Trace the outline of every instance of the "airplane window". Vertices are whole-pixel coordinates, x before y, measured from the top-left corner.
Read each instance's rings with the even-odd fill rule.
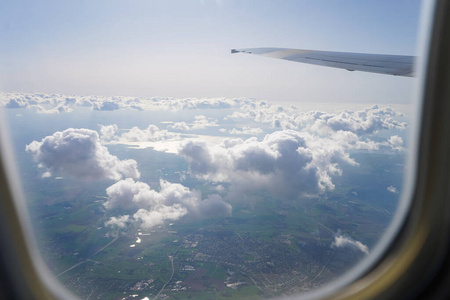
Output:
[[[10,2],[0,12],[0,104],[8,126],[37,248],[51,275],[74,295],[84,299],[257,299],[299,295],[322,288],[374,257],[384,235],[404,216],[406,179],[409,174],[410,134],[418,104],[412,100],[417,79],[414,71],[421,1],[234,1],[78,2]]]

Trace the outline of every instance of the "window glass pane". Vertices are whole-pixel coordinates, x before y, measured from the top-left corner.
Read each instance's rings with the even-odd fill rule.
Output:
[[[320,66],[343,62],[324,53],[303,55],[303,63],[229,52],[233,49],[265,47],[351,52],[344,69],[373,68],[374,61],[355,53],[415,56],[420,1],[216,1],[77,2],[10,2],[0,12],[0,70],[1,104],[9,126],[39,252],[56,279],[78,297],[89,299],[219,299],[231,297],[253,299],[291,295],[319,288],[338,278],[370,255],[395,215],[403,189],[412,103],[412,89],[418,78],[347,70]],[[391,68],[398,65],[385,57],[382,66]],[[294,60],[300,54],[296,51],[282,57]],[[320,59],[319,66],[307,64]]]

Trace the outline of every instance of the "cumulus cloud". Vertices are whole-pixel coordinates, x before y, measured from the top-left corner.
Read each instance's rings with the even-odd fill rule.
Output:
[[[135,126],[119,135],[119,130],[117,125],[113,124],[111,125],[100,125],[100,138],[103,143],[122,144],[130,145],[135,147],[144,148],[150,147],[158,151],[176,153],[176,150],[182,138],[179,133],[171,132],[167,130],[158,128],[156,125],[149,125],[147,128],[141,129]]]
[[[230,132],[230,134],[235,135],[258,135],[264,132],[263,131],[261,128],[243,127],[242,130],[237,130],[239,129],[233,128]]]
[[[235,107],[239,107],[244,99],[215,98],[204,98],[202,99],[194,98],[178,99],[168,98],[165,104],[160,103],[170,110],[198,109],[229,109]]]
[[[106,189],[108,199],[103,205],[108,209],[114,209],[118,208],[129,209],[137,209],[141,207],[150,207],[155,205],[158,203],[159,199],[158,200],[159,195],[156,191],[151,189],[146,183],[140,182],[135,182],[132,178],[127,178],[127,179],[119,181],[114,184]]]
[[[194,98],[186,98],[182,99],[163,97],[124,97],[118,96],[114,97],[94,96],[68,96],[60,94],[26,93],[0,93],[1,98],[0,104],[8,108],[33,107],[40,107],[39,112],[45,113],[54,112],[71,112],[67,108],[72,108],[76,106],[85,107],[90,107],[95,110],[106,111],[121,109],[143,110],[156,111],[175,111],[186,110],[209,109],[225,109],[238,108],[242,105],[249,102],[254,101],[243,98],[232,99],[226,98],[206,98],[202,99]]]
[[[49,95],[45,94],[33,94],[11,93],[1,93],[0,96],[3,96],[4,99],[3,104],[6,108],[34,108],[39,113],[53,114],[58,113],[65,113],[72,112],[74,107],[77,105],[77,99],[72,97],[67,97],[62,95],[54,94]]]
[[[100,134],[101,140],[108,141],[113,140],[115,137],[118,127],[116,124],[111,124],[113,125],[109,125],[103,126],[105,125],[99,125],[100,127]]]
[[[270,124],[272,128],[285,129],[297,129],[299,125],[296,121],[296,112],[294,108],[287,109],[283,109],[278,106],[274,106],[266,102],[261,102],[257,103],[242,105],[239,111],[236,111],[229,115],[228,118],[239,119],[251,119],[259,123],[263,123]]]
[[[59,131],[50,136],[45,137],[40,141],[34,141],[26,146],[26,151],[32,155],[34,160],[41,167],[45,169],[45,174],[58,173],[69,175],[84,180],[108,179],[119,180],[124,176],[127,177],[139,178],[140,175],[138,170],[136,161],[131,159],[127,160],[121,160],[115,156],[110,154],[108,150],[105,146],[101,145],[99,136],[97,132],[89,129],[76,129],[70,128],[61,132]]]
[[[188,213],[187,209],[178,204],[171,205],[173,206],[160,205],[152,209],[153,210],[139,209],[133,216],[133,221],[138,224],[138,226],[144,229],[148,229],[152,228],[157,225],[161,225],[166,220],[177,220]]]
[[[216,182],[231,182],[234,188],[246,190],[268,189],[279,195],[294,197],[302,195],[320,193],[334,188],[331,177],[333,175],[340,175],[339,163],[356,164],[338,143],[332,140],[315,137],[308,133],[289,130],[284,130],[269,134],[260,142],[254,137],[246,140],[238,139],[224,139],[222,143],[218,145],[209,144],[203,141],[187,141],[179,148],[179,154],[185,157],[188,161],[191,174],[199,178]]]
[[[207,109],[236,109],[233,113],[225,118],[249,119],[279,130],[285,130],[289,129],[306,131],[318,135],[327,136],[340,131],[352,132],[359,137],[366,135],[372,135],[381,130],[390,129],[402,129],[406,128],[406,123],[396,120],[403,115],[387,107],[382,108],[375,106],[357,111],[348,110],[336,113],[328,113],[317,111],[305,112],[294,106],[283,107],[264,101],[242,98],[231,99],[227,98],[188,98],[180,99],[164,97],[147,98],[143,97],[113,97],[91,96],[69,96],[58,94],[21,93],[1,93],[2,99],[2,105],[8,108],[34,108],[39,113],[69,113],[77,107],[90,107],[95,110],[112,110],[123,109],[157,111],[173,111]],[[196,130],[218,125],[216,120],[210,119],[202,115],[198,115],[193,122],[173,122],[169,128],[181,131]],[[352,144],[357,149],[377,150],[379,146],[367,138]],[[232,129],[230,134],[255,135],[261,134],[258,129],[243,128],[242,130]],[[398,144],[399,140],[390,140],[390,147],[399,151],[403,150],[402,146]]]
[[[104,204],[107,210],[126,210],[130,214],[119,217],[111,217],[105,224],[106,226],[122,228],[128,223],[133,224],[146,229],[162,224],[165,220],[177,220],[185,215],[189,215],[193,217],[208,217],[227,216],[231,214],[231,205],[223,201],[221,197],[215,194],[203,199],[200,192],[188,188],[183,185],[162,180],[160,182],[160,191],[153,190],[150,186],[143,182],[135,181],[131,178],[127,178],[116,183],[106,189],[108,199]]]
[[[397,135],[392,135],[388,140],[388,142],[393,149],[399,151],[400,151],[404,150],[403,145],[403,139]]]
[[[375,142],[369,138],[381,130],[394,129],[400,130],[405,129],[406,123],[399,120],[403,115],[388,107],[373,106],[362,110],[356,111],[347,110],[335,113],[312,111],[305,112],[295,106],[283,107],[264,101],[242,98],[231,99],[227,98],[188,98],[180,99],[164,97],[143,98],[139,97],[68,96],[59,94],[19,93],[0,93],[2,105],[8,108],[34,108],[39,113],[69,113],[77,107],[90,107],[96,110],[108,110],[127,109],[157,111],[173,111],[207,109],[235,109],[232,113],[225,118],[249,119],[255,122],[280,130],[299,130],[323,137],[335,139],[333,135],[343,136],[342,132],[355,134],[352,140],[344,147],[372,151],[378,150],[382,147],[403,151],[403,140],[398,136],[392,136],[387,142]],[[161,130],[157,135],[153,128],[140,129],[135,126],[129,133],[124,135],[122,141],[147,142],[163,141],[162,136],[168,133]],[[199,114],[192,122],[173,122],[168,128],[180,131],[189,131],[218,126],[218,121]],[[233,128],[229,134],[257,136],[262,133],[260,128],[242,127],[244,128]],[[102,140],[119,142],[116,135],[114,139],[111,132],[104,132],[102,134]],[[225,132],[225,128],[220,128],[219,132]],[[161,149],[167,149],[159,144]],[[168,147],[173,151],[174,146]]]
[[[152,110],[175,111],[187,110],[210,109],[224,109],[237,108],[247,99],[241,98],[234,99],[224,98],[204,98],[200,99],[196,98],[188,98],[180,99],[164,97],[160,97],[156,98],[143,98],[140,103],[141,107],[145,110]]]
[[[170,132],[167,130],[163,130],[154,125],[149,125],[147,128],[143,129],[136,127],[131,128],[129,131],[124,133],[116,138],[119,142],[148,142],[163,141],[169,138],[174,138],[178,137],[178,134]]]
[[[177,130],[186,131],[193,130],[204,129],[208,127],[216,127],[218,126],[217,121],[207,117],[203,115],[199,115],[194,117],[194,121],[192,123],[180,122],[176,122],[168,126],[169,128]]]
[[[147,128],[141,129],[135,126],[126,132],[120,135],[118,133],[118,127],[115,123],[111,125],[100,125],[100,134],[101,140],[106,142],[111,141],[122,143],[135,142],[137,143],[142,142],[148,142],[163,141],[169,138],[177,138],[179,134],[160,129],[155,125],[149,125]]]
[[[292,106],[287,108],[276,106],[266,102],[254,102],[249,104],[242,104],[239,111],[234,112],[227,118],[244,119],[250,119],[256,122],[270,124],[272,128],[287,129],[298,129],[302,127],[303,129],[317,134],[326,135],[339,131],[346,131],[354,133],[359,136],[363,135],[372,134],[384,129],[404,129],[407,123],[398,121],[394,118],[402,117],[403,115],[388,107],[380,108],[376,105],[359,111],[353,111],[347,110],[336,113],[328,113],[317,111],[302,112],[297,108]]]
[[[124,215],[122,216],[116,217],[112,217],[107,221],[105,222],[105,226],[112,227],[120,228],[121,229],[125,228],[130,221],[130,217],[128,215]]]
[[[310,129],[322,133],[326,133],[332,131],[347,131],[352,132],[358,135],[368,134],[372,134],[384,129],[403,129],[406,127],[406,123],[395,120],[394,117],[401,117],[402,115],[389,108],[380,108],[375,105],[375,106],[358,111],[355,112],[347,110],[336,114],[324,113],[316,113],[314,122]]]
[[[36,109],[37,113],[48,114],[49,114],[69,113],[73,111],[73,108],[67,106],[61,105],[56,106],[49,108],[40,105],[36,105],[34,106]]]
[[[189,123],[183,122],[176,122],[168,126],[170,128],[175,130],[186,131],[192,130],[192,128]]]
[[[120,106],[118,103],[111,101],[104,101],[102,102],[95,102],[93,107],[95,111],[96,110],[110,111],[117,110],[121,107]]]
[[[358,250],[366,254],[369,254],[369,248],[364,244],[359,241],[357,241],[348,236],[342,235],[338,233],[337,235],[336,233],[334,241],[331,246],[333,247],[340,248],[348,248]]]
[[[43,178],[50,178],[52,176],[50,172],[48,171],[44,172],[41,176]]]
[[[28,106],[28,102],[25,100],[21,98],[9,98],[5,103],[5,107],[8,108],[21,108],[26,107]]]

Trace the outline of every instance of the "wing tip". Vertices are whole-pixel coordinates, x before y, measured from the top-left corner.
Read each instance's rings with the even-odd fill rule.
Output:
[[[251,54],[253,52],[246,50],[248,49],[231,49],[231,53],[233,54],[234,53],[247,53]]]

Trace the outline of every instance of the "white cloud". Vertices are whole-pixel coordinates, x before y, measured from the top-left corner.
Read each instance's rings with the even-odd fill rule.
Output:
[[[68,113],[73,111],[73,109],[77,104],[76,98],[72,98],[61,95],[54,94],[50,95],[44,94],[33,94],[11,93],[4,93],[0,95],[6,99],[2,104],[7,108],[34,108],[39,113],[53,114],[58,113]]]
[[[237,130],[239,129],[233,128],[230,132],[230,134],[235,135],[258,135],[264,132],[263,131],[261,128],[243,127],[242,130]]]
[[[404,150],[403,145],[403,139],[397,135],[392,135],[388,140],[389,143],[394,150],[400,151]]]
[[[116,183],[106,189],[108,199],[104,204],[107,210],[112,211],[117,209],[126,210],[131,214],[125,219],[124,215],[122,220],[147,229],[161,224],[166,220],[177,220],[185,215],[189,215],[193,217],[205,217],[226,216],[231,214],[231,205],[223,201],[219,195],[212,195],[202,200],[200,192],[188,188],[183,185],[162,180],[160,182],[160,191],[158,192],[152,189],[146,183],[135,181],[131,178],[127,178]],[[116,218],[112,218],[104,225],[114,227],[119,227],[120,220]]]
[[[314,122],[311,126],[311,130],[323,133],[324,134],[331,131],[339,131],[339,130],[352,132],[358,135],[368,134],[372,134],[384,129],[404,129],[407,123],[394,120],[393,118],[403,116],[390,108],[380,108],[375,105],[375,106],[354,112],[352,111],[344,111],[336,114],[324,113],[316,113]]]
[[[99,136],[97,132],[89,129],[77,129],[69,128],[62,132],[59,131],[50,136],[46,137],[40,141],[34,141],[26,146],[26,151],[32,155],[34,159],[41,167],[45,169],[47,176],[51,173],[59,173],[72,176],[82,180],[110,179],[119,180],[124,176],[127,177],[139,178],[140,175],[138,170],[136,161],[131,159],[127,160],[120,160],[115,156],[111,155],[106,147],[100,144]]]
[[[239,111],[236,111],[227,117],[237,119],[251,119],[257,122],[262,123],[270,124],[273,128],[284,129],[297,129],[299,125],[296,121],[297,113],[296,109],[292,108],[284,109],[279,106],[274,106],[267,102],[253,102],[250,104],[245,104],[240,107]]]
[[[99,125],[100,127],[100,134],[101,140],[108,141],[113,140],[118,129],[118,126],[115,124],[111,124],[113,125],[109,125],[103,126],[105,125]]]
[[[369,254],[369,249],[366,245],[347,236],[343,235],[340,235],[339,233],[335,235],[335,237],[334,241],[331,246],[333,247],[340,248],[349,248],[353,249],[358,250],[366,254]]]
[[[389,186],[388,188],[387,186],[387,191],[388,191],[395,194],[398,193],[397,189],[393,186]]]
[[[262,142],[253,137],[246,140],[238,139],[224,139],[221,144],[209,144],[203,141],[186,141],[182,145],[178,153],[185,157],[189,163],[190,171],[193,176],[216,182],[231,182],[233,188],[244,190],[254,190],[267,188],[277,195],[295,197],[307,194],[313,194],[323,192],[334,188],[331,178],[332,175],[341,175],[339,164],[345,163],[357,165],[335,140],[319,138],[308,133],[289,130],[285,130],[266,135]]]
[[[106,189],[108,199],[103,205],[108,209],[114,209],[118,208],[129,209],[148,208],[156,205],[161,202],[161,198],[158,192],[151,190],[150,186],[145,183],[141,182],[135,182],[132,178],[127,178],[117,182]]]
[[[37,105],[33,107],[36,108],[37,113],[46,114],[52,114],[67,113],[72,112],[72,109],[67,107],[61,106],[56,107],[49,109],[48,109],[45,107],[38,105]]]
[[[128,132],[122,134],[119,138],[120,141],[127,142],[138,142],[155,141],[159,141],[164,140],[169,137],[175,137],[179,135],[168,131],[159,129],[156,125],[150,125],[144,129],[140,129],[136,127],[131,128]]]
[[[93,108],[95,109],[93,110],[98,110],[109,111],[118,110],[120,107],[119,103],[117,103],[113,101],[104,101],[100,102],[95,102]]]
[[[194,121],[192,123],[180,122],[176,122],[171,125],[168,126],[169,128],[177,130],[186,131],[204,129],[208,127],[216,127],[218,126],[217,121],[207,117],[203,115],[199,115],[194,117]]]
[[[381,146],[400,151],[404,150],[402,138],[394,136],[384,143],[375,142],[368,138],[379,131],[389,129],[405,129],[407,123],[397,120],[404,115],[388,107],[380,108],[376,106],[357,111],[348,110],[336,113],[328,113],[317,111],[304,112],[295,107],[281,107],[264,101],[242,98],[233,99],[221,98],[211,98],[205,99],[191,98],[179,99],[163,97],[146,98],[142,97],[67,96],[59,94],[0,93],[2,105],[11,108],[18,107],[34,108],[39,113],[68,113],[77,107],[90,107],[96,110],[106,110],[127,109],[157,111],[173,111],[207,109],[236,109],[233,113],[223,119],[232,118],[240,118],[249,119],[282,130],[290,129],[303,131],[323,137],[330,137],[339,132],[346,132],[355,134],[358,138],[345,146],[349,148],[362,149],[373,151],[379,150]],[[185,122],[174,122],[168,127],[176,130],[185,131],[203,129],[214,126],[218,126],[218,121],[199,114],[191,123]],[[147,142],[163,141],[164,139],[155,136],[151,128],[141,130],[136,127],[127,134],[124,134],[122,141]],[[234,127],[229,134],[255,135],[261,134],[261,129],[245,127],[241,129]],[[112,134],[102,133],[102,141],[113,141]],[[159,137],[164,136],[164,131],[160,130]],[[159,149],[167,149],[162,145],[157,145]],[[224,132],[225,128],[220,128],[219,132]],[[173,144],[169,148],[173,150]],[[175,137],[173,132],[171,137]]]
[[[130,221],[130,217],[128,215],[125,215],[117,217],[112,217],[107,221],[105,222],[105,226],[111,227],[124,228],[125,228]]]
[[[122,144],[142,149],[150,147],[158,151],[173,153],[176,153],[179,145],[182,139],[180,133],[176,133],[161,129],[154,125],[149,125],[146,129],[141,129],[137,127],[134,127],[120,135],[118,133],[118,128],[116,124],[106,126],[100,125],[101,139],[103,143]],[[197,135],[189,135],[194,138],[199,138]],[[184,138],[186,138],[185,134]]]
[[[241,105],[240,110],[235,112],[228,116],[230,118],[238,118],[251,119],[256,122],[270,124],[273,128],[288,129],[296,129],[300,127],[307,131],[322,135],[328,135],[334,132],[341,131],[346,131],[361,135],[373,134],[383,129],[403,129],[407,126],[405,122],[400,122],[394,119],[395,118],[404,116],[390,108],[381,108],[374,106],[358,111],[350,111],[348,110],[337,113],[328,113],[317,111],[302,112],[298,109],[294,107],[284,108],[279,107],[266,102],[253,102],[255,103]]]
[[[143,97],[124,97],[118,96],[114,97],[92,96],[69,96],[58,94],[26,93],[0,93],[0,104],[8,108],[33,107],[40,107],[39,112],[45,113],[54,112],[71,112],[66,108],[72,108],[76,106],[85,107],[90,107],[95,110],[99,110],[108,111],[120,109],[146,110],[153,111],[174,111],[204,109],[223,109],[238,108],[244,103],[248,103],[255,100],[250,100],[243,98],[234,99],[224,98],[206,98],[202,99],[194,98],[179,99],[164,97],[153,97],[149,98]]]
[[[48,178],[52,176],[50,172],[48,171],[44,172],[41,176],[43,178]]]
[[[214,120],[203,115],[198,115],[194,117],[193,128],[194,129],[204,129],[208,127],[214,127],[218,126],[217,124],[217,120]]]
[[[28,102],[25,100],[21,98],[11,98],[6,101],[5,106],[7,108],[21,108],[26,107],[28,106]]]
[[[170,128],[175,130],[186,131],[192,130],[191,125],[185,122],[176,122],[168,126]]]
[[[153,210],[140,209],[133,215],[133,219],[140,227],[144,229],[148,229],[152,228],[157,225],[161,225],[166,220],[177,220],[188,213],[187,209],[178,204],[171,205],[173,206],[160,205],[152,209]]]

